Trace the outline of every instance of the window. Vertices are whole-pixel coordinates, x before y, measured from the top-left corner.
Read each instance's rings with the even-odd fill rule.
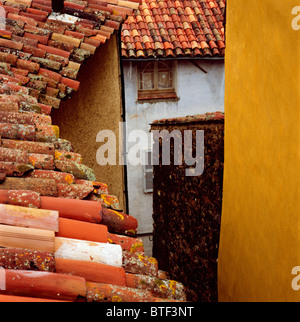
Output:
[[[162,100],[167,99],[177,99],[175,88],[174,75],[174,65],[173,61],[153,61],[149,62],[144,62],[139,65],[139,77],[138,100],[147,100],[158,99]]]
[[[150,150],[146,150],[144,156],[145,161],[144,164],[144,170],[143,168],[144,174],[144,178],[143,183],[144,189],[144,193],[152,193],[153,191],[153,174],[152,155],[152,151]]]

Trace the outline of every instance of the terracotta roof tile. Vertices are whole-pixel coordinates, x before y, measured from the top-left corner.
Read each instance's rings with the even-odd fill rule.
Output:
[[[226,1],[217,0],[213,1],[208,0],[186,1],[143,0],[138,9],[134,10],[133,14],[129,16],[123,25],[122,30],[122,54],[123,58],[133,58],[146,57],[151,58],[173,56],[206,56],[210,57],[217,56],[224,56],[225,49],[224,30],[223,24]],[[135,41],[134,38],[145,34],[146,31],[147,37],[143,37],[141,41]],[[149,42],[153,46],[150,48]]]
[[[218,111],[216,112],[209,113],[196,115],[182,117],[172,118],[157,120],[153,121],[152,125],[153,124],[157,125],[172,124],[189,123],[196,122],[215,121],[224,120],[224,112]]]
[[[125,1],[117,0],[66,1],[64,11],[78,20],[74,23],[52,20],[51,0],[12,0],[3,4],[7,13],[6,22],[7,31],[0,31],[0,224],[0,246],[0,266],[4,268],[8,282],[4,297],[0,297],[0,301],[27,301],[57,299],[57,293],[60,299],[75,301],[78,295],[88,300],[98,300],[94,292],[99,291],[111,301],[108,292],[121,290],[123,300],[157,301],[157,296],[173,300],[169,293],[158,294],[153,284],[157,282],[158,269],[156,260],[145,256],[142,241],[135,237],[138,224],[135,218],[121,211],[118,198],[110,194],[107,185],[96,180],[93,170],[86,166],[79,153],[73,152],[72,143],[59,137],[59,128],[53,124],[50,115],[52,108],[58,108],[62,99],[72,98],[72,93],[80,88],[80,83],[76,80],[82,64],[106,42],[133,9],[138,9],[138,0]],[[106,249],[118,267],[97,262],[93,259],[63,258],[60,245],[77,245],[79,254],[94,247],[92,243],[97,243],[97,250]],[[154,48],[149,31],[143,32],[135,39],[140,54],[144,55],[144,42],[149,48]],[[145,281],[147,277],[131,278],[131,283],[125,273],[140,273],[157,278],[149,280],[147,290],[140,290],[133,281]],[[168,50],[174,46],[167,36],[164,43]],[[50,211],[52,216],[46,228],[45,223],[49,218],[44,215]],[[35,270],[43,271],[35,275]],[[17,273],[20,279],[14,279]]]

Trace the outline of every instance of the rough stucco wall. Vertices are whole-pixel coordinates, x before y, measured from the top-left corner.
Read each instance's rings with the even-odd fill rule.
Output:
[[[186,165],[178,166],[168,166],[164,165],[154,166],[154,186],[153,199],[154,215],[153,256],[157,258],[161,269],[169,272],[172,279],[182,282],[186,288],[188,301],[214,302],[218,300],[217,287],[217,265],[222,202],[224,143],[224,121],[214,121],[195,124],[152,126],[152,130],[167,130],[170,134],[174,129],[182,131],[183,138],[183,130],[193,130],[193,143],[195,143],[195,130],[204,130],[204,172],[201,176],[185,177]],[[171,143],[171,160],[173,160],[174,151]]]
[[[121,122],[122,104],[119,55],[117,37],[115,34],[114,36],[98,49],[96,54],[90,58],[80,71],[78,79],[81,84],[78,92],[75,93],[72,99],[62,103],[59,109],[52,112],[53,124],[60,126],[60,136],[71,141],[76,152],[82,154],[85,164],[92,168],[95,172],[97,180],[108,184],[109,188],[109,193],[118,197],[120,202],[120,206],[125,210],[124,184],[123,167],[118,165],[114,165],[101,166],[97,164],[96,154],[101,144],[96,142],[96,136],[99,131],[108,129],[114,131],[118,143],[119,137],[119,122]],[[119,159],[118,150],[117,146],[117,164]]]
[[[299,128],[300,122],[299,71],[298,67],[300,63],[299,46],[300,31],[292,30],[292,20],[296,17],[291,14],[294,7],[299,5],[299,1],[293,0],[280,1],[276,0],[263,1],[259,0],[247,1],[229,0],[227,4],[227,41],[225,71],[226,78],[225,101],[225,150],[224,191],[219,260],[219,301],[300,301],[300,292],[292,289],[292,281],[296,276],[291,274],[293,267],[300,265],[300,187],[299,183],[300,163],[300,143]]]

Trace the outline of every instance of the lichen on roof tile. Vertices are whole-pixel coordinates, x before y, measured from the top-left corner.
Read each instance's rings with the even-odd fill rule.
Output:
[[[109,0],[105,2],[98,0],[85,1],[73,0],[66,1],[62,15],[52,14],[51,0],[11,0],[1,2],[6,12],[6,30],[0,30],[0,248],[0,266],[6,270],[6,290],[1,291],[0,301],[38,301],[59,300],[76,301],[78,297],[90,301],[116,300],[115,296],[109,297],[109,291],[123,292],[121,300],[157,301],[157,296],[173,300],[167,293],[157,293],[152,281],[157,280],[157,263],[144,255],[144,249],[140,239],[136,238],[137,220],[120,209],[118,198],[109,193],[109,187],[104,183],[97,181],[92,169],[85,165],[80,154],[75,152],[71,142],[60,137],[59,128],[52,124],[51,113],[52,108],[59,108],[61,100],[71,99],[74,91],[80,90],[80,84],[77,78],[82,64],[101,47],[120,26],[124,18],[140,5],[137,0]],[[131,283],[128,272],[137,272],[155,276],[142,291]],[[95,240],[95,227],[104,234]],[[67,248],[76,259],[64,255]],[[72,252],[72,247],[77,247],[77,251]],[[129,248],[120,247],[125,243]],[[148,277],[141,276],[140,281]],[[77,227],[84,227],[79,232]],[[101,292],[101,299],[96,292]],[[111,264],[105,263],[106,258]]]
[[[175,124],[191,123],[196,122],[217,121],[222,120],[220,121],[224,121],[224,112],[218,111],[216,112],[210,112],[203,114],[190,115],[188,116],[183,117],[169,118],[157,120],[155,120],[151,123],[154,125]]]

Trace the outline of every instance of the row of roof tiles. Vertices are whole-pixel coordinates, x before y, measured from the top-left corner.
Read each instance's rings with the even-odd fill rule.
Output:
[[[21,92],[25,95],[30,95],[35,103],[47,104],[50,113],[50,106],[58,108],[61,100],[71,97],[73,92],[78,90],[79,83],[76,79],[81,65],[90,55],[94,54],[98,47],[109,39],[114,30],[118,29],[127,12],[132,9],[124,7],[119,8],[115,5],[96,0],[88,1],[74,1],[66,2],[64,12],[74,18],[74,22],[64,22],[50,19],[51,8],[51,0],[10,0],[2,3],[5,10],[5,29],[0,31],[0,76],[2,85],[0,89],[0,93],[8,93]],[[132,2],[127,1],[119,1],[125,5]],[[118,1],[110,1],[114,3]]]
[[[210,112],[203,114],[199,114],[188,116],[183,117],[179,117],[164,119],[156,120],[151,123],[154,125],[159,125],[178,124],[195,123],[199,122],[214,121],[224,121],[224,112],[218,111],[214,112]]]
[[[122,56],[125,58],[142,58],[175,57],[186,56],[190,57],[213,56],[224,56],[225,46],[225,39],[224,20],[226,0],[170,0],[166,1],[160,0],[143,0],[138,9],[133,12],[124,23],[122,29]]]
[[[75,301],[81,299],[88,301],[144,301],[185,300],[184,288],[181,284],[167,279],[166,275],[158,270],[158,262],[153,258],[145,256],[142,241],[135,237],[138,224],[135,218],[121,211],[116,196],[110,195],[106,184],[97,181],[92,169],[84,165],[80,154],[74,152],[71,142],[60,138],[58,127],[52,124],[51,109],[59,107],[62,100],[72,97],[72,93],[78,90],[80,84],[76,79],[82,63],[100,47],[120,25],[133,8],[137,8],[138,1],[127,1],[111,0],[104,2],[96,0],[86,1],[68,0],[65,4],[63,22],[60,15],[52,19],[51,1],[47,0],[12,0],[2,2],[5,10],[5,29],[0,30],[0,248],[0,267],[5,269],[6,281],[5,290],[0,291],[0,301],[33,301],[62,300]]]

